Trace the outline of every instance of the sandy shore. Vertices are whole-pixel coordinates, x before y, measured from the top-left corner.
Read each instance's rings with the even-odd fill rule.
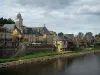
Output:
[[[37,63],[39,63],[37,62],[42,63],[49,60],[60,58],[69,58],[79,56],[85,55],[93,53],[99,53],[100,51],[100,50],[97,50],[95,51],[80,52],[76,53],[64,54],[56,55],[52,56],[48,56],[35,58],[22,60],[14,61],[12,62],[0,63],[0,68],[4,68],[17,66],[25,64]]]

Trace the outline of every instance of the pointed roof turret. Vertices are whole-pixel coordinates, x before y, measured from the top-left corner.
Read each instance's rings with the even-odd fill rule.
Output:
[[[22,18],[21,13],[20,15],[20,11],[17,15],[17,18]]]
[[[45,28],[45,23],[44,26]]]

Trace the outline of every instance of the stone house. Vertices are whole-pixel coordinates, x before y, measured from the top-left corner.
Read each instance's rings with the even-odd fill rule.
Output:
[[[11,43],[7,43],[7,42],[11,42],[12,41],[11,37],[12,39],[11,34],[11,32],[7,29],[3,27],[0,27],[0,46],[8,44],[6,45],[13,45]]]
[[[0,37],[1,41],[8,40],[12,39],[11,38],[11,31],[10,31],[7,29],[3,27],[0,27]]]
[[[58,52],[62,51],[67,49],[67,41],[64,37],[56,36],[55,35],[53,42],[53,43],[57,49]]]

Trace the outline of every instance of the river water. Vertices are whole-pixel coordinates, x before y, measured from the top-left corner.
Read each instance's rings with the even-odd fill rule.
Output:
[[[29,64],[21,65],[16,67],[10,68],[6,68],[0,69],[0,75],[100,75],[100,54],[91,54],[87,55],[74,58],[70,58],[70,59],[63,58],[57,59],[50,61],[40,64]]]

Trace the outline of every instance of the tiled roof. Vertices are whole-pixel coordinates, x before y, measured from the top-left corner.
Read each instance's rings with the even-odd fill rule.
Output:
[[[4,24],[4,26],[2,27],[6,28],[7,33],[8,32],[12,32],[14,29],[16,25],[14,24]],[[18,28],[16,29],[20,32],[21,32]]]
[[[4,24],[4,26],[2,27],[6,28],[11,31],[14,29],[15,24]]]
[[[49,30],[45,27],[35,27],[31,29],[34,31],[35,31],[46,34],[50,34]]]
[[[67,40],[63,37],[57,36],[55,36],[53,40],[56,41],[62,41]]]
[[[45,27],[35,27],[33,28],[27,27],[24,29],[23,30],[25,34],[30,34],[41,35],[46,34],[50,34],[49,30]]]
[[[24,27],[22,28],[23,30],[24,35],[25,34],[29,34],[40,35],[47,34],[51,34],[47,28],[45,27],[32,27],[34,28],[28,27]],[[14,29],[15,25],[16,24],[4,24],[4,26],[2,27],[7,28],[8,31],[12,31]]]

